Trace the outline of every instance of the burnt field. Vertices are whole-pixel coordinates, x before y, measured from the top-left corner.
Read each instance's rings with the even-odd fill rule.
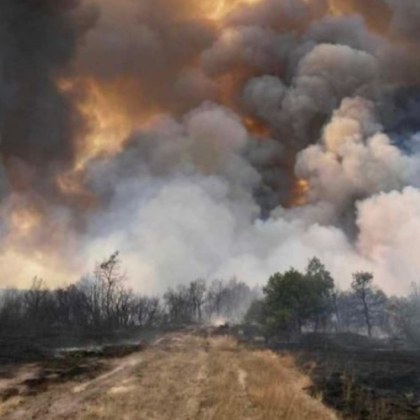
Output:
[[[134,329],[117,332],[104,332],[102,331],[82,333],[64,333],[61,331],[51,331],[44,333],[22,334],[18,332],[15,334],[5,334],[0,336],[0,369],[7,365],[49,361],[72,354],[89,356],[91,353],[103,356],[111,356],[114,350],[128,348],[153,341],[160,333],[170,331],[170,327],[165,329]]]
[[[280,353],[291,353],[302,370],[311,377],[313,385],[307,389],[312,395],[321,397],[325,404],[334,409],[344,418],[351,419],[381,420],[386,419],[420,419],[420,352],[396,350],[382,346],[369,345],[368,340],[361,340],[359,336],[348,335],[339,346],[340,338],[333,342],[326,337],[313,337],[300,344],[290,345],[275,345]]]
[[[56,348],[48,347],[43,341],[15,339],[1,339],[0,388],[0,402],[4,402],[14,397],[20,398],[34,396],[46,391],[50,388],[71,381],[84,381],[91,380],[109,369],[114,361],[145,349],[146,344],[142,342],[125,342],[110,344],[99,344],[80,347]]]
[[[37,396],[61,384],[65,384],[69,382],[81,383],[92,380],[108,372],[123,359],[133,354],[141,352],[152,342],[165,331],[152,329],[132,330],[110,333],[99,331],[95,334],[67,333],[53,331],[43,334],[13,334],[3,335],[0,339],[0,404],[5,403],[11,400]]]
[[[383,343],[352,334],[327,335],[321,334],[309,334],[301,337],[300,341],[291,343],[271,342],[269,347],[283,358],[290,358],[303,374],[311,379],[305,386],[306,393],[322,401],[345,419],[420,419],[420,352],[393,349]],[[115,372],[119,378],[120,366],[129,366],[131,358],[143,358],[143,352],[166,351],[165,342],[158,338],[168,335],[163,332],[151,331],[127,340],[122,337],[117,341],[111,342],[111,337],[102,337],[82,346],[69,346],[57,347],[50,337],[42,339],[9,337],[0,342],[0,404],[14,412],[13,406],[35,402],[52,394],[64,397],[64,389],[70,386],[77,390],[84,385],[108,380],[109,372]],[[225,325],[217,328],[197,327],[186,328],[173,336],[189,334],[204,340],[211,340],[220,336],[235,336],[243,345],[237,348],[259,350],[265,345],[257,335],[245,341],[238,328]],[[111,385],[116,387],[117,380],[109,379]],[[266,372],[259,371],[257,377],[264,376]],[[182,352],[189,352],[188,347],[183,346]],[[228,367],[221,367],[222,371]]]

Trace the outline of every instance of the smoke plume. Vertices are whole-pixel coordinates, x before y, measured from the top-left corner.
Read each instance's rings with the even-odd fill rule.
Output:
[[[415,244],[420,238],[420,65],[419,46],[420,10],[416,0],[241,0],[54,0],[3,0],[0,6],[0,250],[1,286],[26,286],[36,274],[52,285],[76,281],[91,265],[116,249],[120,250],[133,287],[149,294],[200,277],[209,279],[235,276],[253,286],[263,284],[273,272],[291,267],[303,268],[312,256],[320,257],[342,287],[347,286],[354,270],[370,270],[387,293],[405,294],[420,270]]]

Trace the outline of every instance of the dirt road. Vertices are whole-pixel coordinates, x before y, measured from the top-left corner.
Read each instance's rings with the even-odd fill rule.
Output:
[[[309,397],[302,389],[308,385],[308,380],[297,372],[290,359],[281,359],[269,352],[255,352],[239,347],[233,340],[226,338],[203,338],[182,334],[171,334],[157,341],[147,349],[124,358],[108,361],[106,368],[92,378],[71,379],[65,382],[47,386],[32,395],[17,395],[0,404],[0,418],[7,420],[50,419],[117,419],[126,420],[203,419],[231,420],[238,419],[334,419],[335,415],[316,400]],[[23,379],[15,376],[14,381]]]

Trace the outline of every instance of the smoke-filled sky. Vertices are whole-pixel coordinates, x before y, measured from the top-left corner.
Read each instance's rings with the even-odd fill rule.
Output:
[[[354,270],[374,271],[377,284],[389,293],[404,294],[412,283],[420,280],[420,97],[420,2],[413,0],[1,0],[0,13],[0,287],[26,287],[36,274],[53,286],[72,283],[110,253],[119,249],[133,288],[146,293],[158,293],[169,286],[202,277],[207,279],[236,277],[250,285],[262,285],[272,273],[294,266],[301,270],[312,256],[320,257],[342,287],[349,285]]]

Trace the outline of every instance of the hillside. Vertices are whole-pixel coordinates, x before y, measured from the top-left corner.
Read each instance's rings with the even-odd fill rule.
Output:
[[[265,419],[335,419],[335,415],[316,400],[308,396],[304,390],[310,380],[298,373],[291,359],[279,357],[268,351],[252,351],[238,346],[231,338],[206,338],[177,333],[159,339],[146,349],[121,358],[104,360],[100,369],[82,369],[80,374],[56,381],[52,376],[48,382],[35,365],[29,365],[13,371],[13,375],[1,375],[0,390],[12,390],[0,405],[0,418],[5,419],[142,419],[146,420],[181,419]],[[84,363],[79,361],[79,369]]]

